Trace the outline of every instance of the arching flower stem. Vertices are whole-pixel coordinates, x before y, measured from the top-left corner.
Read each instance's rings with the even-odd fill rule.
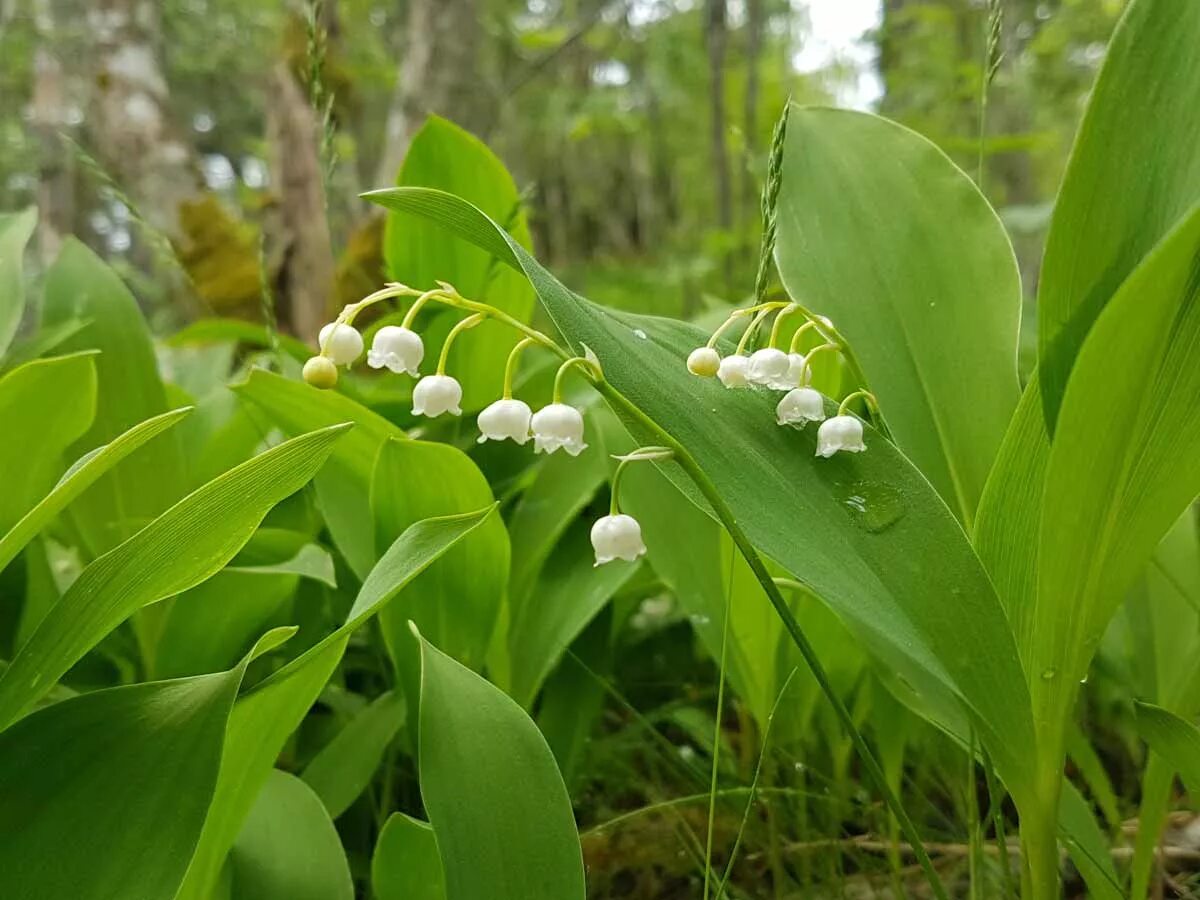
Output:
[[[518,362],[523,351],[529,346],[538,342],[533,337],[524,337],[514,345],[507,358],[503,380],[502,399],[507,400],[512,398],[512,386]]]
[[[455,339],[463,332],[481,323],[486,316],[481,313],[476,313],[465,318],[456,323],[448,334],[443,344],[437,365],[436,374],[440,376],[445,374],[445,370],[451,346]]]
[[[828,342],[812,349],[805,357],[804,365],[801,372],[800,383],[802,384],[806,383],[806,378],[811,378],[811,365],[813,358],[823,352],[836,351],[840,350],[840,346],[836,343]]]
[[[799,307],[795,304],[788,304],[779,311],[774,320],[770,334],[767,347],[776,347],[778,340],[782,323],[785,318],[791,314],[799,311]]]
[[[792,305],[789,301],[770,301],[753,306],[737,309],[731,312],[727,318],[712,334],[706,344],[707,347],[714,347],[721,336],[740,319],[753,314],[786,307]]]
[[[652,446],[648,447],[642,447],[626,455],[615,457],[619,461],[611,482],[610,516],[619,514],[619,493],[621,480],[626,466],[631,463],[647,461],[664,460],[672,458],[674,454],[670,448],[661,446]]]
[[[802,337],[809,331],[819,327],[819,323],[814,319],[808,319],[793,333],[788,350],[789,354],[798,352],[799,343]]]
[[[561,404],[563,400],[563,386],[566,374],[574,365],[584,369],[590,381],[595,384],[603,380],[603,374],[598,365],[590,359],[580,356],[575,356],[567,359],[560,365],[556,373],[553,387],[552,404]]]
[[[747,327],[738,344],[736,350],[736,355],[742,355],[760,324],[772,311],[772,307],[767,304],[763,304],[764,308],[760,309]]]
[[[875,395],[868,391],[860,389],[846,396],[839,405],[837,414],[840,416],[845,415],[850,402],[862,396],[866,400],[877,416],[879,415],[879,407]]]

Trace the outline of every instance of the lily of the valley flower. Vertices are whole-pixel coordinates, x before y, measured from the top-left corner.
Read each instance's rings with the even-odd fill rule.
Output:
[[[798,425],[802,427],[809,422],[819,422],[825,420],[824,399],[818,391],[807,387],[798,387],[791,390],[781,399],[776,408],[777,423],[781,425]]]
[[[740,354],[734,354],[721,359],[717,373],[717,377],[726,388],[741,388],[749,386],[749,358]]]
[[[456,416],[461,415],[462,386],[455,378],[442,374],[436,374],[421,378],[413,389],[413,414],[435,417],[447,412]]]
[[[687,367],[692,374],[703,377],[712,377],[718,374],[721,358],[717,350],[709,345],[693,350],[689,355],[687,361]]]
[[[755,351],[749,358],[748,367],[748,380],[756,384],[769,385],[775,384],[786,377],[789,371],[789,361],[788,354],[781,350],[774,347],[766,347]]]
[[[479,413],[477,423],[481,433],[477,443],[483,443],[488,440],[500,441],[510,439],[519,445],[523,445],[529,440],[532,413],[530,407],[521,400],[509,398],[497,400]]]
[[[531,426],[535,443],[535,452],[551,454],[561,448],[572,456],[577,456],[588,446],[583,442],[584,422],[581,412],[568,404],[557,402],[543,407],[531,417]]]
[[[362,353],[364,345],[362,336],[353,326],[343,323],[328,323],[319,331],[319,345],[324,356],[331,360],[335,365],[351,365]]]
[[[803,354],[796,352],[788,353],[788,366],[786,374],[780,378],[767,382],[767,386],[776,390],[788,390],[806,385],[811,382],[811,370],[806,365],[806,358]]]
[[[302,376],[305,382],[314,387],[321,389],[330,389],[336,384],[338,375],[336,366],[332,360],[325,356],[318,355],[307,360],[302,369]]]
[[[595,565],[599,566],[617,559],[634,561],[646,552],[639,523],[631,516],[619,513],[602,517],[593,524],[590,534],[590,538],[596,557]]]
[[[419,375],[418,368],[424,356],[424,346],[421,337],[408,328],[399,326],[384,326],[377,331],[367,357],[368,366],[377,369],[385,367],[397,374],[405,372],[414,377]]]
[[[819,428],[816,455],[827,459],[840,451],[855,453],[864,451],[866,447],[863,438],[863,426],[860,420],[851,415],[838,415],[824,421]]]

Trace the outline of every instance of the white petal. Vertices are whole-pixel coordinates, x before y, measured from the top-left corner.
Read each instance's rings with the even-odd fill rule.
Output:
[[[337,365],[348,365],[354,362],[363,353],[363,337],[353,326],[342,323],[329,323],[321,328],[318,339],[319,343],[324,349],[324,354]]]

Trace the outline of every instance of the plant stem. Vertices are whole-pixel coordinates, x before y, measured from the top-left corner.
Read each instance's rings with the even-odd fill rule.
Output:
[[[882,770],[844,703],[834,688],[815,651],[764,564],[720,493],[687,449],[668,432],[605,380],[598,380],[596,388],[610,403],[619,408],[673,451],[675,460],[707,500],[763,588],[790,636],[850,737],[863,766],[872,782],[896,817],[936,897],[940,900],[949,899],[910,817],[888,784]]]
[[[726,677],[727,656],[732,608],[733,554],[731,546],[723,623],[714,732],[705,856],[703,900],[709,899],[712,872],[711,859],[715,822],[716,800],[718,785],[723,706]],[[716,897],[720,898],[720,889]]]

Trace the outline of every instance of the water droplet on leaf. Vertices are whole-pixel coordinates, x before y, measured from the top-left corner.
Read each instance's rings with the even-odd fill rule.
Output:
[[[877,482],[861,481],[845,485],[839,484],[835,485],[840,501],[849,512],[853,521],[871,533],[879,533],[892,526],[903,517],[906,511],[901,493],[891,486]]]
[[[1054,668],[1048,668],[1041,673],[1041,678],[1046,681],[1049,681],[1055,678],[1057,674],[1057,670]]]

